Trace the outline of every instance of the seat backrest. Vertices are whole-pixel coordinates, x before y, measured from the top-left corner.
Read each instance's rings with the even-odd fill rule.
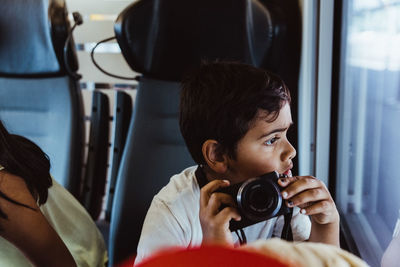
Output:
[[[49,157],[51,162],[51,173],[57,181],[77,197],[79,192],[82,160],[83,136],[82,98],[77,81],[71,78],[66,74],[63,56],[63,48],[70,29],[65,3],[61,0],[23,0],[19,1],[9,0],[2,0],[0,7],[0,118],[12,133],[22,135],[37,143],[46,153]],[[77,64],[72,37],[71,39],[67,60],[71,70],[76,72]]]
[[[94,221],[98,219],[102,210],[103,198],[105,194],[109,148],[109,124],[110,114],[109,101],[107,95],[99,91],[94,91],[92,95],[92,105],[88,148],[84,175],[82,185],[81,200],[82,204],[88,211]]]
[[[270,53],[275,35],[274,29],[278,26],[268,8],[256,0],[170,0],[166,1],[148,0],[140,0],[127,7],[118,17],[115,26],[117,40],[125,59],[133,70],[143,74],[140,80],[133,114],[119,171],[111,216],[109,252],[111,266],[135,254],[144,219],[153,197],[161,188],[167,184],[171,176],[194,164],[181,135],[178,121],[180,86],[180,81],[186,72],[200,65],[202,60],[213,60],[217,59],[243,62],[257,66],[262,66]]]
[[[106,207],[105,214],[105,220],[110,223],[112,207],[114,199],[115,189],[119,167],[121,161],[123,150],[125,146],[127,134],[129,129],[129,125],[132,115],[132,99],[130,95],[122,91],[117,91],[115,95],[114,116],[114,128],[113,145],[111,169],[110,173],[108,194]]]

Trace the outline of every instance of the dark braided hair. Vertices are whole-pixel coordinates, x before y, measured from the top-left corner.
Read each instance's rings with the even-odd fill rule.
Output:
[[[48,194],[48,189],[52,184],[52,179],[49,172],[50,168],[50,162],[48,156],[34,143],[26,138],[18,135],[10,134],[0,119],[0,165],[4,167],[7,172],[20,177],[24,180],[29,190],[32,195],[40,205],[46,202]],[[18,202],[7,196],[7,193],[0,190],[0,196],[10,202],[32,209],[34,208]],[[7,215],[0,208],[0,217],[6,219],[7,219]]]

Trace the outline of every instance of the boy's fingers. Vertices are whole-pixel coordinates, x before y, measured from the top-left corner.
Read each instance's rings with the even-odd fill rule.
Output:
[[[310,176],[290,176],[292,177],[288,177],[280,178],[278,179],[278,183],[282,186],[287,186],[295,182],[303,180],[318,181],[319,181],[316,177]]]
[[[206,205],[207,207],[210,198],[213,192],[222,187],[230,186],[229,185],[229,181],[227,180],[214,180],[206,184],[202,189],[201,187],[200,196],[200,204],[205,207]]]
[[[309,206],[301,208],[300,213],[311,216],[314,215],[318,215],[318,223],[323,224],[328,223],[328,221],[326,221],[335,211],[336,210],[332,208],[332,204],[333,203],[327,200],[322,201],[316,202]]]
[[[227,223],[232,219],[237,220],[235,221],[239,221],[241,220],[241,216],[240,215],[236,209],[231,207],[226,207],[216,216],[219,217],[222,221],[222,223]]]
[[[237,206],[236,205],[233,199],[230,195],[223,193],[215,192],[210,196],[209,201],[207,206],[214,215],[220,212],[221,206],[223,205],[233,207]]]
[[[309,176],[305,176],[301,177],[297,176],[297,180],[291,179],[294,177],[289,177],[290,181],[285,183],[284,187],[287,187],[281,192],[282,196],[284,199],[288,199],[306,190],[308,190],[316,188],[325,188],[325,185],[319,180],[313,177]],[[280,181],[278,181],[279,184],[283,183]]]
[[[298,180],[299,180],[299,176],[289,176],[291,177],[287,177],[279,178],[278,181],[279,185],[285,187],[294,182]]]
[[[329,197],[326,192],[326,191],[320,188],[313,188],[315,189],[310,189],[302,192],[288,199],[288,203],[290,207],[297,206],[301,207],[301,205],[309,205],[309,203],[325,200],[329,199]]]

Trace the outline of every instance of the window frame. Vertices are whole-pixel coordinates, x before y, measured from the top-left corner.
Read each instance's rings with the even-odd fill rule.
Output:
[[[348,26],[347,16],[349,1],[335,1],[333,41],[332,79],[331,116],[331,136],[330,140],[331,148],[330,153],[329,176],[329,188],[333,195],[338,209],[341,216],[341,246],[356,255],[360,257],[372,266],[380,266],[381,258],[386,248],[383,243],[391,241],[392,233],[380,217],[362,210],[362,187],[363,181],[361,177],[363,176],[363,157],[358,157],[356,164],[355,170],[359,172],[355,181],[351,181],[354,185],[349,185],[349,180],[339,181],[338,177],[347,177],[349,169],[349,160],[343,156],[347,156],[350,140],[350,133],[352,127],[364,127],[361,125],[350,125],[350,120],[345,119],[349,112],[344,109],[352,100],[352,92],[342,90],[347,80],[341,73],[345,70],[346,48],[347,24]],[[347,193],[349,188],[354,191],[355,199],[351,199],[354,203],[354,210],[360,213],[353,213],[349,212],[347,201],[349,197]],[[354,152],[359,155],[364,153],[362,146],[366,134],[361,132],[358,137],[360,144],[355,146]],[[364,100],[364,104],[358,106],[358,116],[365,116],[366,104]],[[379,241],[376,233],[373,229],[379,229]],[[340,121],[348,124],[339,126]],[[377,185],[377,181],[374,182],[372,186]],[[371,198],[378,197],[371,195]],[[364,120],[359,120],[361,124]]]

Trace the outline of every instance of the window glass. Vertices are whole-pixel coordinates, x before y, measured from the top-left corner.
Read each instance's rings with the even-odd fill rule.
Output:
[[[338,149],[337,164],[338,168],[337,199],[338,206],[348,224],[362,256],[371,266],[380,266],[381,257],[391,241],[399,215],[400,205],[400,0],[350,0],[343,2],[342,46],[339,102]]]

